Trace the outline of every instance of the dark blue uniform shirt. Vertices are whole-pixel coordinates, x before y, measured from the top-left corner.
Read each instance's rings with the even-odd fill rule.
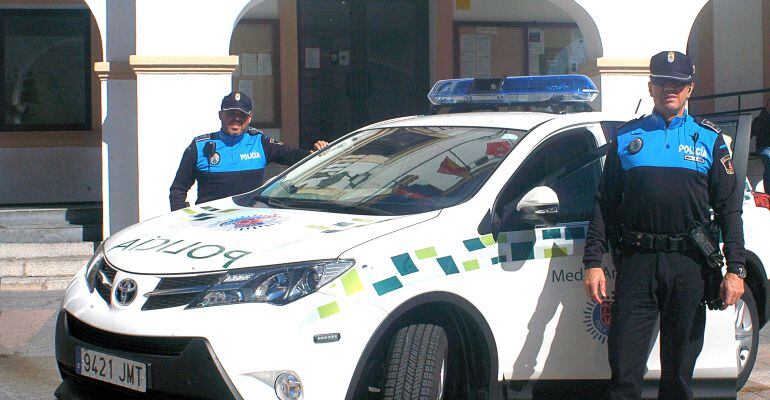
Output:
[[[187,207],[186,196],[194,181],[198,181],[198,196],[195,204],[227,197],[253,190],[262,184],[265,168],[268,162],[276,162],[287,165],[293,164],[310,154],[310,151],[293,149],[271,139],[256,129],[250,128],[248,132],[235,136],[226,134],[220,131],[196,137],[185,150],[174,180],[170,189],[171,211]]]
[[[655,114],[628,122],[620,127],[616,138],[611,142],[602,179],[597,194],[593,217],[590,223],[586,241],[584,260],[586,267],[599,266],[607,244],[606,230],[609,225],[621,226],[636,231],[657,234],[682,234],[692,229],[695,223],[707,224],[710,220],[710,207],[714,210],[717,222],[721,229],[728,266],[744,266],[742,212],[742,182],[736,182],[731,156],[719,130],[708,121],[694,119],[685,111],[684,115],[673,119],[668,125],[660,115]]]

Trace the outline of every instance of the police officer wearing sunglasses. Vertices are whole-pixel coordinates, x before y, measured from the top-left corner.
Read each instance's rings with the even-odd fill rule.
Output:
[[[650,63],[651,76],[648,87],[654,103],[652,114],[621,125],[611,143],[587,236],[584,259],[586,269],[584,282],[588,297],[597,302],[612,301],[608,296],[604,272],[600,265],[607,245],[612,249],[617,272],[608,347],[611,372],[610,399],[639,399],[656,319],[660,317],[660,355],[662,372],[659,389],[659,399],[693,399],[690,384],[696,360],[702,348],[705,325],[704,284],[705,270],[710,260],[692,238],[692,233],[711,223],[710,208],[714,210],[716,223],[721,231],[728,268],[718,291],[724,308],[735,303],[743,293],[746,274],[743,251],[741,183],[736,182],[731,156],[718,128],[710,122],[689,116],[684,105],[692,92],[694,68],[688,56],[675,51],[664,51],[652,57]]]
[[[170,203],[172,211],[190,206],[186,200],[187,194],[193,183],[198,182],[198,194],[196,204],[223,198],[250,191],[261,185],[263,181],[264,170],[269,162],[276,162],[287,165],[293,164],[310,154],[312,151],[291,148],[266,136],[260,131],[248,126],[252,118],[252,101],[245,93],[233,92],[223,98],[219,115],[222,128],[218,131],[196,137],[185,150],[174,180],[170,189]],[[314,152],[328,145],[325,141],[319,141],[314,144]]]

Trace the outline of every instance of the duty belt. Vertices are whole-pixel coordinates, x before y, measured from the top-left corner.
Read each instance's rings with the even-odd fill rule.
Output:
[[[629,246],[647,250],[673,252],[683,252],[693,248],[687,237],[683,234],[654,234],[634,231],[623,227],[622,232],[622,242]]]

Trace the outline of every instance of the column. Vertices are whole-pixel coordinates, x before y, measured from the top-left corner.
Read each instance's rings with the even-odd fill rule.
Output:
[[[100,79],[102,104],[102,193],[103,215],[103,237],[105,238],[125,227],[139,222],[138,205],[137,157],[136,92],[136,77],[127,62],[101,62],[95,64],[94,69]]]
[[[132,55],[128,62],[136,75],[137,123],[137,180],[139,221],[169,212],[169,189],[185,148],[196,136],[220,130],[218,115],[222,98],[231,91],[231,75],[238,64],[238,56],[145,56]],[[192,190],[187,198],[192,204],[195,200],[195,194]]]

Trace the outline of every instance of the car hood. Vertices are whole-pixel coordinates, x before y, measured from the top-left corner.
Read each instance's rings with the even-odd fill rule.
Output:
[[[106,241],[104,247],[107,261],[119,270],[141,274],[181,274],[206,272],[245,267],[262,266],[309,260],[334,259],[347,250],[378,237],[430,219],[438,215],[440,211],[404,216],[371,216],[288,209],[239,207],[229,199],[225,199],[181,210],[134,225],[119,232]]]

